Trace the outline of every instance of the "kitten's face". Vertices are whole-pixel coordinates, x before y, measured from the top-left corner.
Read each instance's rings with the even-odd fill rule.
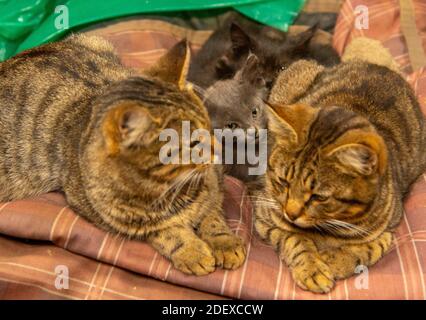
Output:
[[[244,131],[248,129],[254,129],[257,131],[260,129],[265,129],[267,121],[265,110],[266,89],[264,80],[259,74],[258,59],[254,56],[250,56],[247,60],[246,65],[231,79],[218,81],[206,91],[204,101],[210,116],[213,129],[243,129]]]
[[[282,219],[300,228],[319,228],[336,234],[348,232],[350,225],[356,225],[368,212],[369,207],[377,195],[378,187],[386,166],[386,149],[382,139],[377,134],[367,120],[341,108],[314,109],[303,105],[275,107],[270,116],[270,128],[277,139],[270,156],[266,181],[273,198],[277,201]]]
[[[232,46],[219,60],[216,66],[217,76],[222,79],[232,77],[236,72],[242,68],[250,52],[259,58],[259,67],[262,75],[268,88],[271,89],[276,78],[280,72],[288,67],[293,62],[298,59],[303,57],[308,49],[308,45],[316,31],[316,26],[296,35],[287,35],[280,37],[271,37],[259,34],[259,39],[249,36],[241,28],[232,23],[230,33]]]

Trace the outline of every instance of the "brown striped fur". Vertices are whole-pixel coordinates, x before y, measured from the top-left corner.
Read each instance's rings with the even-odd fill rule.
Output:
[[[215,165],[175,164],[165,165],[160,162],[159,151],[164,142],[158,141],[159,132],[165,128],[173,128],[180,132],[182,120],[190,120],[192,130],[198,128],[211,129],[207,111],[199,99],[185,83],[189,60],[189,49],[184,41],[174,47],[142,76],[135,76],[132,71],[122,66],[111,45],[103,39],[79,35],[71,37],[61,42],[45,45],[22,53],[0,65],[0,201],[8,201],[38,195],[49,191],[63,190],[70,206],[78,213],[101,228],[131,238],[147,240],[162,254],[170,259],[176,268],[186,273],[201,275],[213,272],[217,265],[231,270],[239,267],[245,259],[245,250],[241,240],[234,235],[226,224],[222,212],[222,174]]]
[[[391,248],[392,234],[403,213],[403,199],[410,186],[426,169],[426,135],[425,122],[418,103],[412,90],[401,76],[385,67],[365,62],[348,62],[329,69],[320,66],[314,62],[298,61],[280,75],[271,93],[269,128],[274,135],[263,186],[257,193],[256,229],[263,239],[275,246],[280,256],[291,269],[293,277],[300,287],[315,292],[328,292],[333,286],[335,280],[351,276],[358,265],[372,266]]]

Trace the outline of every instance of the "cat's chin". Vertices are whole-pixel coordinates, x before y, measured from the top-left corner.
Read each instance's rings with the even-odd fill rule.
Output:
[[[297,219],[292,221],[285,212],[283,212],[284,214],[285,220],[292,225],[296,226],[297,227],[305,229],[312,228],[315,226],[315,223],[311,221],[309,221],[303,218],[303,216],[298,218]]]

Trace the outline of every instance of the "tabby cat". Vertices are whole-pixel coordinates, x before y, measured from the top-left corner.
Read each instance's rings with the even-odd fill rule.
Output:
[[[260,73],[259,66],[259,59],[251,53],[242,69],[237,72],[232,79],[220,80],[206,90],[204,94],[203,101],[208,111],[212,124],[212,129],[228,129],[232,130],[234,134],[240,138],[239,142],[245,150],[246,143],[253,143],[258,144],[258,133],[260,129],[266,129],[266,125],[267,121],[265,100],[267,99],[267,91],[264,80]],[[249,164],[247,158],[244,164],[237,164],[237,142],[233,143],[233,148],[228,150],[226,145],[222,142],[222,146],[223,156],[222,163],[225,163],[225,152],[233,152],[233,164],[224,164],[224,169],[225,173],[244,181],[250,181],[257,178],[253,174],[251,177],[248,173]],[[248,129],[252,129],[255,134],[250,137]],[[241,136],[237,134],[236,129],[240,129]]]
[[[192,129],[203,128],[209,131],[210,123],[207,112],[201,101],[185,83],[189,60],[189,49],[184,41],[175,46],[142,76],[135,76],[132,71],[122,66],[111,45],[101,38],[78,35],[57,43],[45,45],[22,53],[0,65],[0,201],[9,201],[57,190],[63,191],[70,206],[79,214],[101,228],[130,238],[144,239],[170,260],[177,269],[188,274],[204,275],[214,271],[217,265],[231,270],[239,267],[245,259],[245,249],[241,240],[231,232],[222,215],[222,176],[218,166],[205,164],[162,164],[158,153],[164,142],[159,142],[159,132],[166,127],[180,132],[183,120],[191,121]],[[193,140],[191,148],[199,142]]]
[[[393,230],[398,224],[403,213],[403,199],[412,183],[426,170],[426,131],[424,119],[413,91],[401,76],[385,67],[358,61],[351,61],[332,68],[325,68],[312,61],[301,61],[295,63],[280,75],[271,93],[271,107],[269,111],[269,128],[272,133],[272,139],[267,173],[264,177],[260,189],[255,192],[256,212],[256,230],[263,239],[275,247],[279,255],[290,268],[294,279],[301,288],[315,292],[328,292],[333,286],[336,279],[346,278],[353,274],[358,265],[370,266],[376,263],[391,247]]]

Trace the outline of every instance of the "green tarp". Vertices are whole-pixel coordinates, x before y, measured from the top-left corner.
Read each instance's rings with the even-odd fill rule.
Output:
[[[102,1],[94,0],[0,0],[0,62],[23,50],[61,38],[71,30],[76,29],[98,22],[132,15],[149,14],[177,14],[181,12],[223,9],[234,9],[251,18],[260,22],[277,28],[286,31],[301,9],[305,0],[179,0],[106,0]]]

